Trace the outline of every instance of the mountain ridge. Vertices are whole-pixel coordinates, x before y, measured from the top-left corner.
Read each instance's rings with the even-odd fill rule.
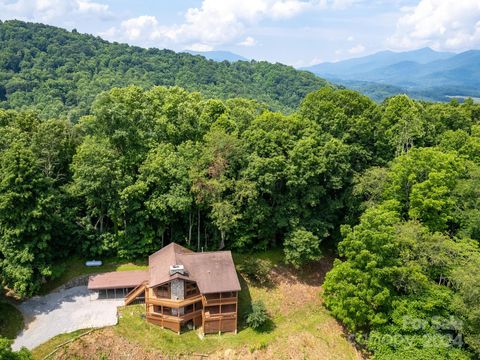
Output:
[[[145,88],[156,86],[178,86],[190,91],[200,92],[205,99],[216,98],[224,99],[241,97],[258,101],[275,111],[292,112],[309,93],[331,84],[309,72],[298,70],[290,66],[259,61],[217,62],[208,60],[203,57],[164,49],[151,48],[147,49],[108,41],[95,36],[37,23],[27,23],[16,19],[0,22],[0,108],[10,109],[35,110],[44,118],[64,116],[76,122],[81,116],[89,114],[91,105],[98,94],[111,88],[135,85]]]
[[[336,63],[327,63],[315,65],[304,69],[308,70],[333,82],[344,86],[353,85],[355,89],[369,95],[373,92],[379,92],[375,88],[376,83],[381,90],[386,90],[385,85],[401,88],[406,93],[417,99],[440,101],[449,101],[451,96],[480,96],[480,50],[469,50],[458,54],[445,52],[437,52],[429,48],[423,48],[416,50],[402,53],[382,52],[359,58],[347,60]],[[381,101],[386,97],[397,94],[397,92],[386,91],[383,96],[378,96],[374,100]]]

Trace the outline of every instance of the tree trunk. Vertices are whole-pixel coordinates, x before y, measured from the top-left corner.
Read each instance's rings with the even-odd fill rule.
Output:
[[[200,240],[201,224],[201,219],[200,208],[198,208],[197,211],[197,251],[200,251],[201,239]]]
[[[207,229],[205,225],[204,228],[204,247],[206,251],[208,248],[207,232]]]
[[[193,223],[193,217],[191,209],[190,208],[189,215],[189,229],[188,240],[188,244],[190,247],[192,237]]]
[[[223,230],[220,231],[221,236],[221,240],[219,250],[223,249],[225,246],[225,231]]]

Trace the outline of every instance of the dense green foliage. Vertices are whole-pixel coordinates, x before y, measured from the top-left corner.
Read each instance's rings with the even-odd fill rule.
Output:
[[[22,313],[14,306],[11,304],[0,300],[0,337],[4,337],[8,339],[14,339],[24,326],[24,321]]]
[[[265,304],[261,301],[257,301],[252,303],[251,310],[246,319],[247,325],[256,330],[260,330],[268,323],[269,317]]]
[[[274,110],[290,111],[295,108],[307,93],[326,86],[327,82],[306,71],[298,71],[291,67],[279,64],[240,61],[235,63],[210,61],[201,56],[195,56],[185,53],[175,53],[169,50],[147,49],[115,43],[110,43],[99,38],[40,24],[26,23],[18,21],[0,21],[0,107],[20,110],[35,109],[44,119],[61,115],[75,122],[82,116],[89,113],[92,102],[100,92],[116,86],[125,86],[133,84],[146,88],[158,85],[179,86],[192,91],[199,91],[206,97],[223,98],[242,97],[251,98],[267,104]]]
[[[342,227],[343,240],[338,247],[342,260],[337,260],[325,283],[326,304],[349,330],[358,334],[360,340],[381,359],[399,359],[407,354],[409,359],[469,359],[471,354],[462,349],[466,344],[473,353],[480,354],[480,269],[478,192],[480,181],[478,108],[471,103],[461,106],[454,103],[447,105],[423,105],[410,106],[402,100],[402,115],[395,123],[409,122],[408,136],[401,135],[427,147],[401,147],[396,157],[384,168],[371,168],[358,178],[353,192],[362,203],[359,208],[365,210],[358,225]],[[385,104],[385,115],[390,113],[389,105]],[[399,113],[395,109],[391,115]]]
[[[5,360],[29,360],[33,359],[31,354],[28,350],[24,348],[17,352],[12,351],[11,349],[11,345],[12,341],[8,339],[1,337],[0,338],[0,359]]]
[[[295,267],[298,268],[304,263],[317,260],[320,258],[321,251],[320,250],[320,243],[318,237],[306,230],[302,229],[297,229],[288,236],[285,240],[284,245],[285,259],[286,263],[291,264]]]

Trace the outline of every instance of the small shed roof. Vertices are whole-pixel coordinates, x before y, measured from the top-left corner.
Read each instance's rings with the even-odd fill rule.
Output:
[[[88,283],[88,289],[92,290],[109,289],[130,288],[135,287],[139,285],[143,282],[148,280],[148,270],[134,270],[132,271],[125,271],[111,272],[90,276]]]

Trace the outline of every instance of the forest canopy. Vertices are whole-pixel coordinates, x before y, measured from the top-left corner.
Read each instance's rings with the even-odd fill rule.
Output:
[[[207,99],[178,87],[154,87],[148,90],[132,86],[105,91],[96,98],[90,115],[82,117],[75,125],[65,119],[43,119],[34,113],[0,109],[0,267],[3,283],[21,296],[35,295],[44,280],[61,274],[56,264],[75,253],[88,257],[116,256],[126,258],[142,258],[173,240],[195,250],[228,248],[243,252],[282,246],[286,261],[297,267],[320,257],[322,248],[337,248],[340,256],[325,282],[326,304],[352,333],[371,335],[363,343],[371,350],[394,359],[396,345],[372,340],[394,332],[411,337],[418,360],[433,351],[424,336],[433,336],[448,345],[452,335],[463,334],[462,347],[443,347],[436,358],[469,358],[470,352],[479,352],[478,295],[480,276],[479,247],[480,107],[472,102],[443,104],[418,103],[403,95],[387,99],[381,106],[354,91],[326,88],[309,94],[291,115],[271,111],[263,104],[250,99]],[[404,318],[427,319],[435,315],[460,320],[462,328],[438,328],[431,324],[420,329],[404,329]]]

